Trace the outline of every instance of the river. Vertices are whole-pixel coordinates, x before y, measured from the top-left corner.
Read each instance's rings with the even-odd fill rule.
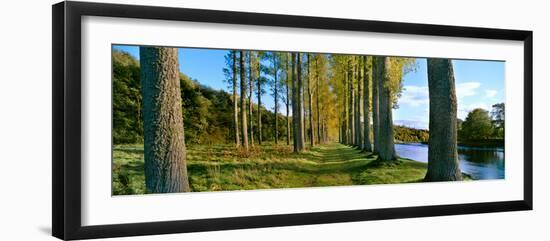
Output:
[[[504,179],[505,173],[504,148],[476,148],[460,146],[458,148],[458,153],[461,171],[468,174],[477,180],[488,179]],[[404,144],[395,144],[396,151],[399,156],[421,162],[428,163],[428,145],[419,143],[408,143]]]

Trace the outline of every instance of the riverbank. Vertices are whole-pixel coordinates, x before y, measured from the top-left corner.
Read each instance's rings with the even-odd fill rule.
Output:
[[[480,140],[459,140],[456,144],[460,147],[464,147],[483,148],[504,148],[505,143],[504,139],[482,139]],[[403,144],[414,143],[416,142],[408,142],[396,141],[396,143]],[[427,140],[426,142],[418,142],[424,144],[428,144]]]
[[[316,147],[299,154],[293,154],[291,146],[267,144],[260,147],[254,147],[247,153],[235,150],[233,145],[205,145],[189,146],[187,150],[187,164],[191,188],[193,192],[228,190],[243,190],[283,188],[337,186],[379,184],[422,182],[427,170],[427,164],[404,158],[392,163],[384,163],[376,162],[377,156],[368,154],[354,148],[337,143],[332,143]],[[145,181],[143,165],[143,145],[116,145],[113,150],[113,195],[145,194]]]
[[[486,148],[504,148],[505,143],[504,139],[485,139],[483,140],[466,140],[458,141],[458,145],[466,147]]]
[[[503,148],[466,147],[458,145],[458,156],[462,172],[466,173],[476,180],[499,179],[503,179],[505,172],[504,159],[505,157]],[[395,146],[397,154],[403,157],[426,163],[428,162],[428,150],[429,148],[427,144],[417,143],[407,143],[405,144],[396,144]]]

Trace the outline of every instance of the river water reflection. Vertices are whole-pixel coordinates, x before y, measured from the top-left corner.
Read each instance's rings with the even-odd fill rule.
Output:
[[[470,175],[475,179],[504,179],[505,162],[504,159],[504,148],[475,148],[459,146],[458,151],[461,171]],[[395,144],[396,151],[399,156],[421,162],[427,163],[428,159],[428,145],[419,143],[409,143],[405,144]]]

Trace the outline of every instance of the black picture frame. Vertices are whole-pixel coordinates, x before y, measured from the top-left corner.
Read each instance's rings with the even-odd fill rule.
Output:
[[[159,234],[267,227],[390,219],[526,210],[532,210],[533,197],[532,186],[532,122],[533,100],[532,95],[533,57],[532,31],[496,29],[407,23],[298,16],[161,7],[81,2],[61,2],[52,6],[53,39],[52,44],[53,80],[52,159],[53,163],[52,228],[53,236],[63,239],[80,239]],[[94,16],[167,20],[271,26],[309,28],[316,29],[343,30],[433,36],[443,36],[522,41],[524,45],[524,188],[523,199],[498,202],[470,203],[451,205],[440,205],[413,207],[358,210],[348,210],[325,212],[188,220],[89,226],[81,226],[81,142],[82,138],[81,127],[81,20],[82,16]]]

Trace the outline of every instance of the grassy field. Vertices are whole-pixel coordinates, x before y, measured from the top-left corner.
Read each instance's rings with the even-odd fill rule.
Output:
[[[236,151],[232,145],[210,145],[188,146],[187,153],[187,168],[190,175],[189,179],[192,190],[196,192],[226,190],[241,190],[281,188],[333,186],[421,182],[427,170],[427,164],[405,159],[400,159],[396,162],[391,164],[382,163],[375,161],[377,157],[348,146],[337,143],[331,143],[322,146],[318,146],[299,154],[293,154],[291,146],[281,145],[265,144],[260,147],[252,147],[248,153]],[[114,157],[112,182],[113,186],[113,195],[140,194],[145,193],[145,187],[143,149],[143,145],[116,145],[113,152]]]

